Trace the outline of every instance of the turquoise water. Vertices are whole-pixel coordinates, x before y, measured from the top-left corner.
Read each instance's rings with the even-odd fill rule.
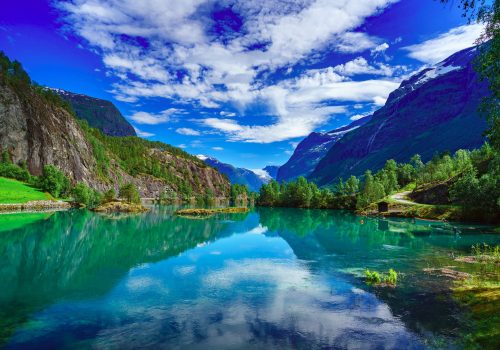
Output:
[[[201,220],[173,216],[173,208],[159,207],[144,215],[130,216],[105,216],[83,211],[58,212],[51,215],[30,216],[24,225],[12,225],[12,217],[0,216],[0,346],[9,349],[125,349],[129,348],[208,349],[396,349],[461,348],[460,331],[468,327],[467,312],[448,296],[447,281],[421,271],[427,267],[447,266],[453,262],[453,256],[467,253],[473,243],[500,244],[500,235],[491,234],[491,228],[466,225],[455,225],[409,220],[386,220],[358,217],[346,212],[312,210],[259,208],[247,214],[236,214]],[[397,288],[374,288],[363,283],[362,274],[365,268],[386,271],[392,267],[403,274]]]

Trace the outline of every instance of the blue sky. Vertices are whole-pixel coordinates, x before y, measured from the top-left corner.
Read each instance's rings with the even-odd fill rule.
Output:
[[[285,163],[298,142],[313,131],[328,131],[365,116],[383,105],[388,95],[406,77],[425,66],[439,61],[454,52],[471,45],[482,29],[478,24],[467,24],[456,5],[444,5],[432,0],[302,0],[294,1],[272,0],[263,1],[157,0],[9,0],[3,2],[0,14],[0,47],[9,57],[20,60],[33,79],[40,84],[112,100],[143,137],[179,146],[191,153],[209,155],[238,166],[254,169]]]

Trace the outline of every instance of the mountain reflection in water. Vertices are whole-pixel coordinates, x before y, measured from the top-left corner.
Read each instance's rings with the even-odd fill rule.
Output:
[[[171,207],[159,207],[146,214],[134,216],[103,216],[84,211],[60,212],[41,216],[0,232],[0,250],[3,258],[0,267],[0,344],[12,349],[39,348],[204,348],[277,348],[357,348],[418,349],[443,344],[459,347],[458,329],[464,326],[463,312],[446,293],[445,283],[422,272],[428,265],[448,263],[450,255],[466,251],[477,242],[498,243],[500,239],[485,228],[402,220],[385,220],[357,217],[348,212],[311,210],[259,208],[248,214],[223,215],[202,220],[174,216]],[[385,271],[392,267],[403,273],[403,279],[396,289],[376,289],[366,286],[360,276],[365,268]],[[7,216],[0,216],[0,226],[10,220]]]

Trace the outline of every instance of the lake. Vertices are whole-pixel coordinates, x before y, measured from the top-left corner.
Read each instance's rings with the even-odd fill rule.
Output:
[[[450,281],[422,271],[426,268],[454,265],[453,257],[468,253],[474,243],[500,244],[500,236],[487,227],[428,222],[408,219],[383,219],[360,217],[343,211],[258,208],[246,214],[223,215],[206,219],[193,219],[174,216],[172,207],[155,207],[148,214],[104,216],[81,210],[51,213],[0,215],[0,346],[9,349],[122,349],[133,348],[156,349],[402,349],[461,348],[463,335],[470,325],[468,311],[453,300],[448,291]],[[393,268],[401,273],[397,288],[369,287],[362,278],[365,268],[383,271]]]

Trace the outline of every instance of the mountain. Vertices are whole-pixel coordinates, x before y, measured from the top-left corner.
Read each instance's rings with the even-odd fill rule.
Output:
[[[483,133],[488,124],[478,113],[478,108],[483,97],[489,95],[486,81],[481,83],[473,66],[479,50],[476,46],[457,52],[443,61],[416,74],[401,83],[400,87],[390,94],[385,105],[374,113],[370,121],[347,134],[333,145],[308,177],[320,185],[326,185],[341,177],[363,174],[366,169],[379,170],[389,158],[399,162],[407,161],[415,154],[420,154],[423,160],[427,161],[436,153],[447,151],[453,152],[459,149],[469,149],[479,147],[484,141]]]
[[[280,166],[272,165],[271,165],[264,167],[262,170],[266,172],[269,176],[272,179],[276,180],[278,175],[278,173]]]
[[[260,175],[253,171],[248,169],[234,167],[233,165],[221,162],[214,158],[201,155],[196,156],[207,164],[221,172],[222,174],[226,175],[231,183],[234,184],[246,185],[250,191],[259,191],[261,186],[269,181],[265,176]]]
[[[369,116],[358,120],[346,126],[341,127],[326,133],[314,132],[310,134],[298,144],[291,158],[283,165],[278,169],[277,178],[278,182],[292,180],[300,176],[308,176],[315,168],[319,162],[328,152],[332,146],[346,134],[366,123],[372,118]]]
[[[0,52],[0,151],[8,150],[14,163],[26,163],[28,170],[34,175],[40,175],[45,165],[53,164],[62,170],[74,183],[80,181],[99,191],[104,191],[110,188],[117,190],[121,184],[131,182],[136,184],[142,197],[156,197],[165,190],[172,190],[187,197],[205,194],[209,188],[218,197],[229,197],[230,184],[224,176],[195,157],[175,147],[159,142],[152,142],[136,137],[114,137],[105,135],[100,131],[81,122],[68,110],[67,105],[56,93],[33,84],[19,63],[11,61]]]
[[[91,127],[97,128],[107,135],[112,136],[136,136],[136,132],[130,123],[124,118],[120,112],[112,102],[92,97],[86,95],[73,93],[60,89],[51,89],[70,104],[78,118],[82,119],[87,121]]]

